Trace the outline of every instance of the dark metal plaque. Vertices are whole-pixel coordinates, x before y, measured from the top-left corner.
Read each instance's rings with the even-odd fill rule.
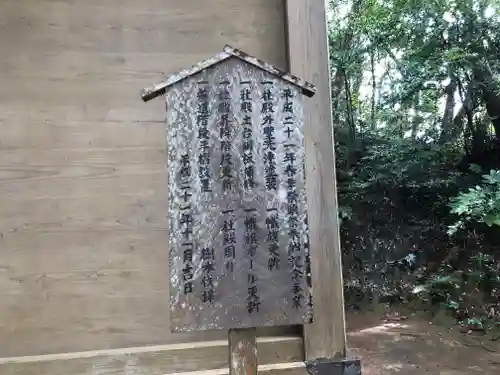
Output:
[[[361,375],[361,363],[359,359],[354,359],[342,358],[330,359],[320,358],[317,359],[306,361],[306,366],[307,372],[311,375]]]
[[[168,167],[169,173],[169,207],[170,295],[172,332],[298,324],[309,323],[312,314],[309,302],[310,293],[306,279],[306,197],[304,179],[303,112],[301,89],[289,82],[236,58],[230,58],[173,85],[166,91]]]

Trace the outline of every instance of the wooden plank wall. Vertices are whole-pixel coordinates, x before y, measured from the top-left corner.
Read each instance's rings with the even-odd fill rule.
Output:
[[[0,357],[0,374],[5,375],[148,375],[177,374],[196,371],[200,371],[197,375],[214,375],[227,373],[229,367],[228,340],[213,340],[198,342],[118,349],[109,349],[97,351],[76,352],[33,356],[11,357]],[[304,365],[303,340],[299,337],[257,337],[257,346],[259,366],[259,373],[273,374],[275,369],[288,375],[292,375],[287,371]],[[304,368],[301,374],[306,373]]]
[[[0,0],[0,357],[20,356],[183,342],[193,340],[221,338],[220,334],[192,335],[170,335],[167,305],[166,188],[164,129],[164,105],[162,99],[146,104],[139,99],[139,90],[159,80],[162,76],[218,52],[226,42],[286,69],[284,0],[79,0]]]
[[[304,326],[305,354],[307,360],[322,358],[344,358],[346,354],[345,320],[340,239],[339,230],[332,114],[326,19],[325,0],[287,0],[287,23],[289,43],[289,59],[291,71],[316,85],[317,89],[316,95],[305,102],[305,121],[306,173],[307,177],[306,186],[308,201],[308,217],[310,225],[309,237],[310,241],[312,285],[314,302],[314,323]]]

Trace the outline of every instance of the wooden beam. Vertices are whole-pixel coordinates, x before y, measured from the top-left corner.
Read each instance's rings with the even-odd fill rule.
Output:
[[[115,375],[127,373],[133,373],[138,375],[155,374],[174,374],[200,370],[201,375],[206,371],[220,371],[224,374],[228,374],[228,340],[223,340],[129,348],[91,351],[16,357],[0,357],[0,374],[17,375],[37,375],[41,374],[60,375],[75,375],[100,374]],[[282,337],[257,337],[258,361],[261,365],[258,371],[271,374],[276,369],[286,368],[286,364],[303,363],[303,340],[299,337]],[[306,374],[305,369],[300,369],[300,374]]]
[[[310,374],[306,367],[305,362],[292,362],[288,363],[284,363],[265,365],[258,365],[258,375],[308,375]],[[230,375],[229,368],[221,368],[221,369],[187,372],[171,374],[163,374],[166,375]]]
[[[257,375],[258,362],[256,338],[256,328],[246,328],[244,329],[229,329],[229,375]]]
[[[321,358],[343,358],[346,354],[345,320],[343,290],[342,269],[338,222],[338,209],[331,104],[330,75],[329,71],[325,0],[287,0],[287,20],[289,67],[290,72],[302,77],[317,86],[317,94],[305,101],[306,192],[307,191],[313,297],[314,307],[314,323],[304,326],[304,335],[306,360]]]

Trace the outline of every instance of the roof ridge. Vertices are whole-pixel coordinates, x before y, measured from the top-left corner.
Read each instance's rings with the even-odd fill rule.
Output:
[[[222,51],[211,57],[203,60],[190,67],[181,70],[168,76],[166,80],[141,90],[141,97],[145,102],[162,95],[166,92],[167,88],[183,80],[208,68],[224,61],[232,57],[235,57],[259,69],[263,70],[300,88],[305,96],[311,97],[315,94],[316,90],[314,85],[290,73],[284,71],[260,59],[259,59],[229,45],[225,45]]]

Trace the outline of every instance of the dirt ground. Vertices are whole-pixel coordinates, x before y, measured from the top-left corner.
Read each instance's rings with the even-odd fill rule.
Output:
[[[491,375],[500,375],[500,342],[489,341],[484,337],[478,335],[462,333],[456,328],[447,328],[442,325],[434,324],[425,319],[400,312],[382,313],[349,313],[347,319],[349,356],[361,359],[362,367],[362,375],[382,375],[393,374],[416,375],[470,375],[474,374]]]

